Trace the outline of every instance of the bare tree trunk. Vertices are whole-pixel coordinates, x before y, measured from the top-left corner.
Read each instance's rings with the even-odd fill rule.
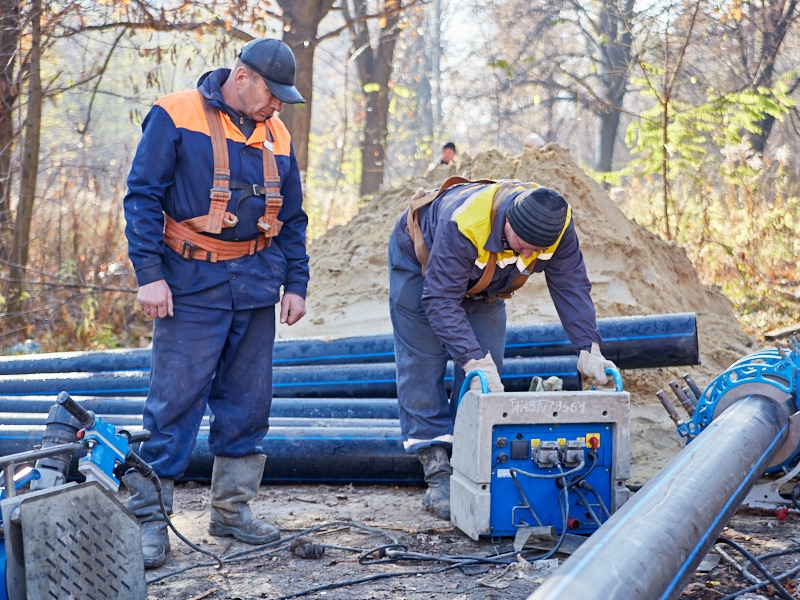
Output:
[[[333,0],[278,0],[289,28],[285,31],[283,41],[293,49],[296,61],[296,87],[305,100],[305,104],[285,105],[280,115],[292,135],[293,146],[303,179],[308,166],[308,149],[313,98],[313,65],[314,55],[318,41],[318,27],[323,18],[327,15],[333,4]]]
[[[13,115],[19,92],[18,82],[15,78],[15,67],[17,63],[18,46],[21,33],[20,14],[20,3],[16,0],[0,0],[0,257],[6,257],[7,253],[6,248],[7,236],[11,230],[12,222],[10,208],[11,166],[11,149],[14,137]]]
[[[598,45],[598,52],[601,57],[601,63],[603,70],[601,81],[601,99],[606,105],[598,107],[598,138],[596,148],[595,169],[601,172],[609,172],[614,168],[613,157],[620,119],[631,70],[631,61],[633,50],[633,38],[631,32],[634,0],[619,1],[603,0],[599,21],[599,33],[605,42]]]
[[[356,19],[351,21],[351,34],[364,100],[364,132],[362,140],[362,175],[360,189],[361,195],[369,194],[378,190],[383,183],[383,179],[388,131],[389,83],[392,73],[394,50],[399,30],[397,26],[400,18],[401,0],[385,0],[383,7],[384,15],[378,21],[377,45],[373,49],[366,20],[367,12],[367,0],[356,0],[352,3]]]
[[[754,90],[762,86],[767,87],[772,87],[774,83],[775,64],[779,53],[790,26],[794,23],[797,17],[798,0],[777,0],[779,1],[764,4],[761,9],[755,12],[762,38],[760,59],[757,64],[758,68],[752,86]],[[759,123],[759,132],[748,135],[753,150],[763,154],[770,133],[775,121],[774,116],[766,115]]]
[[[28,107],[26,120],[19,199],[14,229],[9,287],[6,294],[7,302],[6,314],[13,327],[23,330],[25,323],[23,308],[25,285],[25,269],[28,260],[31,224],[36,193],[36,185],[38,173],[42,103],[42,91],[40,67],[41,41],[41,0],[32,0],[31,9],[31,40]]]

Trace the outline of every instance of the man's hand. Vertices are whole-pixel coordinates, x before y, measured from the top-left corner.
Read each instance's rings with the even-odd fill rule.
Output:
[[[616,368],[615,364],[603,356],[597,343],[592,343],[591,348],[591,353],[581,349],[578,360],[577,367],[580,373],[588,378],[592,379],[600,385],[605,385],[608,381],[608,376],[605,372],[605,368]]]
[[[292,325],[300,320],[306,313],[305,299],[297,294],[289,293],[285,293],[282,298],[281,302],[280,321],[282,324]]]
[[[168,316],[173,316],[173,301],[171,291],[166,281],[162,279],[142,286],[138,289],[137,300],[139,305],[145,316],[152,318],[164,318]]]
[[[485,357],[479,360],[473,359],[466,362],[463,368],[466,374],[476,370],[480,370],[484,372],[487,380],[490,392],[503,392],[504,388],[497,368],[491,356],[490,352]],[[481,391],[482,387],[481,381],[479,377],[473,377],[470,382],[470,390]]]

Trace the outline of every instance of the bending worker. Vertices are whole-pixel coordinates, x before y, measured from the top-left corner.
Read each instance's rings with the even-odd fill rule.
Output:
[[[259,445],[267,432],[272,396],[272,361],[278,304],[280,322],[292,325],[304,316],[309,269],[306,248],[307,217],[303,209],[300,175],[287,128],[274,114],[286,103],[304,102],[295,85],[295,58],[290,48],[280,40],[263,38],[244,45],[231,69],[218,69],[202,75],[195,90],[170,94],[158,101],[143,121],[143,134],[132,165],[124,205],[129,252],[139,282],[138,302],[145,315],[154,319],[150,385],[143,413],[143,426],[151,432],[150,440],[142,444],[140,454],[160,478],[164,505],[171,510],[175,479],[185,472],[207,405],[211,411],[208,447],[213,456],[209,534],[232,537],[250,544],[265,544],[280,538],[277,528],[253,516],[247,503],[257,495],[267,460]],[[140,519],[145,566],[151,568],[163,565],[170,543],[154,482],[134,472],[122,478],[131,492],[128,508]]]
[[[504,300],[520,287],[531,272],[544,272],[547,286],[567,335],[579,353],[578,370],[601,385],[608,383],[604,368],[615,366],[601,355],[595,310],[570,208],[562,196],[552,190],[518,182],[467,182],[459,178],[450,178],[439,191],[426,194],[421,189],[397,221],[389,240],[390,310],[394,334],[401,430],[406,451],[420,458],[428,487],[422,503],[439,518],[449,518],[451,468],[449,460],[457,401],[466,373],[479,369],[486,374],[491,393],[504,391],[500,376],[505,347],[506,317]],[[449,399],[444,385],[446,365],[451,357],[454,363],[454,380]],[[480,389],[480,379],[472,378],[471,389]]]

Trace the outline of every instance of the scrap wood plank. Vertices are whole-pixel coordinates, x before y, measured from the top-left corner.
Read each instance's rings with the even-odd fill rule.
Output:
[[[764,334],[764,339],[779,339],[800,332],[800,323],[777,329],[774,329]]]

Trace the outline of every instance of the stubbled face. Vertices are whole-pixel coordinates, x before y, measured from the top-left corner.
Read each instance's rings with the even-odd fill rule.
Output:
[[[442,161],[448,164],[452,161],[455,156],[455,151],[450,148],[444,148],[441,153],[441,157]]]
[[[535,252],[540,252],[547,249],[546,247],[535,246],[528,243],[521,239],[513,230],[509,222],[506,220],[504,227],[504,233],[509,246],[512,250],[523,257],[528,258]]]
[[[242,67],[243,74],[237,73],[237,86],[240,105],[239,110],[257,121],[264,121],[282,109],[282,102],[271,93],[266,83],[260,74],[246,67]]]

